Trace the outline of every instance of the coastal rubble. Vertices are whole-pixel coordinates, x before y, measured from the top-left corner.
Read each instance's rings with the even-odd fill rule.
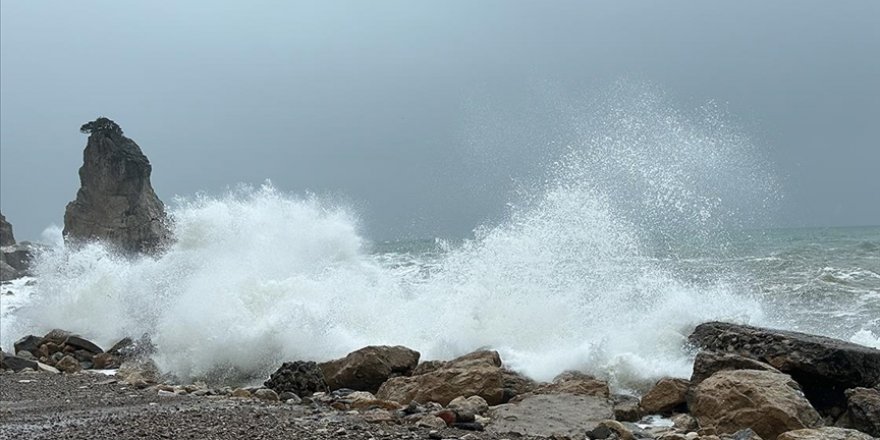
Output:
[[[606,381],[577,371],[564,372],[548,383],[534,382],[506,368],[497,352],[483,349],[448,361],[418,361],[421,354],[405,347],[369,346],[341,358],[320,364],[307,361],[286,362],[261,386],[234,387],[202,382],[174,384],[174,377],[162,376],[150,358],[152,345],[146,337],[136,342],[127,337],[107,351],[83,337],[56,328],[44,336],[26,336],[15,343],[16,355],[2,353],[3,384],[17,376],[20,383],[32,383],[32,377],[56,377],[57,386],[95,376],[91,370],[104,365],[98,358],[105,356],[118,367],[115,376],[97,381],[91,378],[89,388],[111,384],[185,408],[209,408],[213,411],[226,411],[225,402],[234,402],[238,411],[283,408],[321,439],[326,428],[326,438],[413,438],[470,440],[512,438],[596,439],[735,440],[875,439],[880,390],[870,386],[844,390],[845,404],[837,415],[821,414],[801,391],[805,385],[770,364],[748,356],[763,349],[752,347],[750,352],[704,352],[697,355],[692,379],[662,378],[640,398],[612,393]],[[871,348],[861,354],[873,360]],[[13,412],[13,419],[27,416]],[[830,340],[835,348],[843,342]],[[53,361],[56,368],[40,360]],[[862,370],[870,374],[870,364]],[[775,343],[771,336],[763,340]],[[375,391],[377,381],[384,379]]]

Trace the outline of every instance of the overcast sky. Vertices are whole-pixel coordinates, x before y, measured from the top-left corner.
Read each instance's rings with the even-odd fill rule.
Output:
[[[684,110],[715,101],[766,154],[780,174],[785,198],[778,225],[880,225],[880,2],[875,0],[834,2],[801,0],[708,2],[470,1],[233,2],[3,1],[0,10],[0,209],[14,225],[18,239],[35,239],[49,223],[61,224],[65,204],[75,197],[85,138],[77,128],[100,114],[115,119],[153,162],[153,186],[164,201],[202,191],[215,194],[239,182],[260,183],[267,178],[285,192],[311,191],[344,198],[361,213],[364,227],[372,238],[460,236],[502,212],[514,180],[540,159],[532,156],[560,123],[551,119],[552,96],[588,96],[622,80],[648,81]],[[523,136],[494,133],[507,117]]]

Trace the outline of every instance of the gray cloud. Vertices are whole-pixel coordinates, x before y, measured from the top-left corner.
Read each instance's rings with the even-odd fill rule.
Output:
[[[65,204],[74,198],[84,139],[77,127],[100,114],[113,118],[139,143],[154,164],[153,183],[163,200],[200,191],[217,192],[238,182],[259,183],[268,178],[284,191],[342,194],[362,212],[365,226],[373,237],[464,235],[481,222],[500,214],[514,179],[529,173],[560,122],[553,119],[553,96],[588,96],[624,77],[655,83],[685,109],[713,100],[721,104],[775,163],[786,185],[781,225],[847,225],[880,223],[880,142],[880,46],[880,3],[868,0],[837,3],[792,0],[728,2],[510,2],[292,2],[3,2],[0,20],[0,202],[20,238],[36,238],[49,223],[60,223]],[[508,133],[492,133],[509,114]]]

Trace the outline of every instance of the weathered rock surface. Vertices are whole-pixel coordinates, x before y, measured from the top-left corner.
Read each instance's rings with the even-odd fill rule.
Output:
[[[641,398],[640,406],[644,414],[671,414],[673,411],[678,412],[686,412],[687,406],[687,395],[690,384],[688,380],[672,378],[662,378]]]
[[[0,246],[10,246],[16,243],[13,232],[12,226],[6,219],[4,215],[0,211]]]
[[[610,398],[610,390],[607,382],[597,379],[594,377],[580,372],[572,371],[566,371],[557,376],[551,383],[546,383],[538,384],[529,392],[516,397],[514,400],[519,400],[533,394],[552,394],[565,393],[579,395],[588,395],[606,398]]]
[[[693,371],[690,381],[692,388],[718,371],[731,370],[757,370],[778,372],[780,371],[766,363],[747,357],[734,354],[709,351],[702,351],[697,354],[694,362]]]
[[[691,412],[702,427],[714,427],[719,434],[731,434],[743,429],[751,428],[763,438],[775,439],[780,433],[792,430],[823,426],[821,417],[805,398],[796,382],[786,375],[767,371],[747,370],[732,370],[719,372],[700,383],[693,391],[693,399],[690,406]]]
[[[294,362],[286,362],[275,372],[270,377],[264,384],[267,388],[271,389],[280,394],[284,392],[291,392],[300,397],[306,397],[311,395],[316,392],[325,392],[329,391],[322,372],[315,362],[307,361],[296,361]]]
[[[343,358],[319,364],[327,384],[331,390],[345,388],[376,393],[383,382],[393,377],[409,376],[417,365],[420,356],[418,352],[402,346],[369,346],[353,352]]]
[[[501,367],[501,362],[497,352],[480,351],[466,355],[441,364],[439,367],[423,374],[406,377],[394,377],[383,383],[376,394],[379,399],[396,401],[402,403],[413,401],[421,403],[434,402],[446,405],[458,396],[480,396],[491,405],[503,403],[510,397],[510,393],[505,391],[505,372]]]
[[[803,429],[786,432],[777,437],[777,440],[876,440],[876,438],[864,433],[858,431],[833,427],[825,427],[816,429]]]
[[[119,126],[109,119],[103,117],[84,125],[80,130],[90,134],[84,153],[84,162],[79,171],[81,183],[76,199],[67,205],[64,217],[64,237],[70,242],[100,240],[126,252],[152,252],[168,239],[170,234],[167,228],[164,206],[150,184],[151,164],[134,141],[124,136]]]
[[[26,369],[38,370],[38,364],[36,361],[18,356],[8,354],[4,352],[0,351],[0,370],[5,370],[20,371]]]
[[[875,349],[840,340],[797,332],[776,330],[719,322],[710,322],[699,325],[688,339],[692,344],[707,350],[733,353],[761,361],[789,375],[800,384],[806,396],[820,412],[845,405],[844,390],[857,387],[874,387],[880,380],[880,350]]]
[[[614,415],[612,402],[608,398],[586,395],[560,394],[540,394],[526,397],[521,402],[504,404],[491,408],[489,412],[492,421],[486,430],[495,433],[508,433],[549,437],[554,435],[575,437],[593,429],[603,420],[612,419]]]
[[[612,396],[615,418],[616,420],[630,422],[635,422],[641,419],[643,415],[640,405],[640,399],[634,396],[620,394],[616,394]]]
[[[872,435],[876,437],[880,438],[880,390],[873,388],[856,388],[854,389],[846,390],[847,404],[846,412],[840,418],[835,425],[839,427],[855,429]]]
[[[29,242],[16,243],[13,233],[12,226],[0,212],[0,281],[7,281],[28,275],[30,264],[33,258],[33,251],[32,246]]]

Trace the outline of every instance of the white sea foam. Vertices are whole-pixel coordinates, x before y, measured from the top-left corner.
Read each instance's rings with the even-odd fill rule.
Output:
[[[637,102],[610,112],[603,132],[588,136],[555,164],[547,184],[516,204],[503,224],[478,228],[474,239],[444,252],[432,273],[392,267],[365,251],[355,215],[314,197],[301,198],[282,193],[269,185],[180,201],[173,211],[175,242],[161,257],[129,260],[111,254],[98,243],[74,251],[60,247],[41,256],[35,272],[40,280],[35,297],[3,335],[37,333],[56,327],[77,331],[106,347],[122,336],[149,333],[159,349],[155,357],[160,367],[186,380],[218,373],[264,376],[285,359],[331,359],[368,344],[404,344],[420,351],[424,359],[447,358],[484,346],[498,349],[507,364],[537,379],[548,379],[565,369],[579,369],[610,378],[620,388],[639,388],[660,376],[689,376],[691,362],[683,346],[687,333],[699,322],[715,319],[762,323],[762,307],[726,274],[687,280],[666,270],[654,253],[655,246],[679,235],[696,236],[710,246],[729,211],[722,199],[735,197],[731,185],[747,186],[744,194],[764,186],[741,143],[712,124],[693,123],[653,102]]]

